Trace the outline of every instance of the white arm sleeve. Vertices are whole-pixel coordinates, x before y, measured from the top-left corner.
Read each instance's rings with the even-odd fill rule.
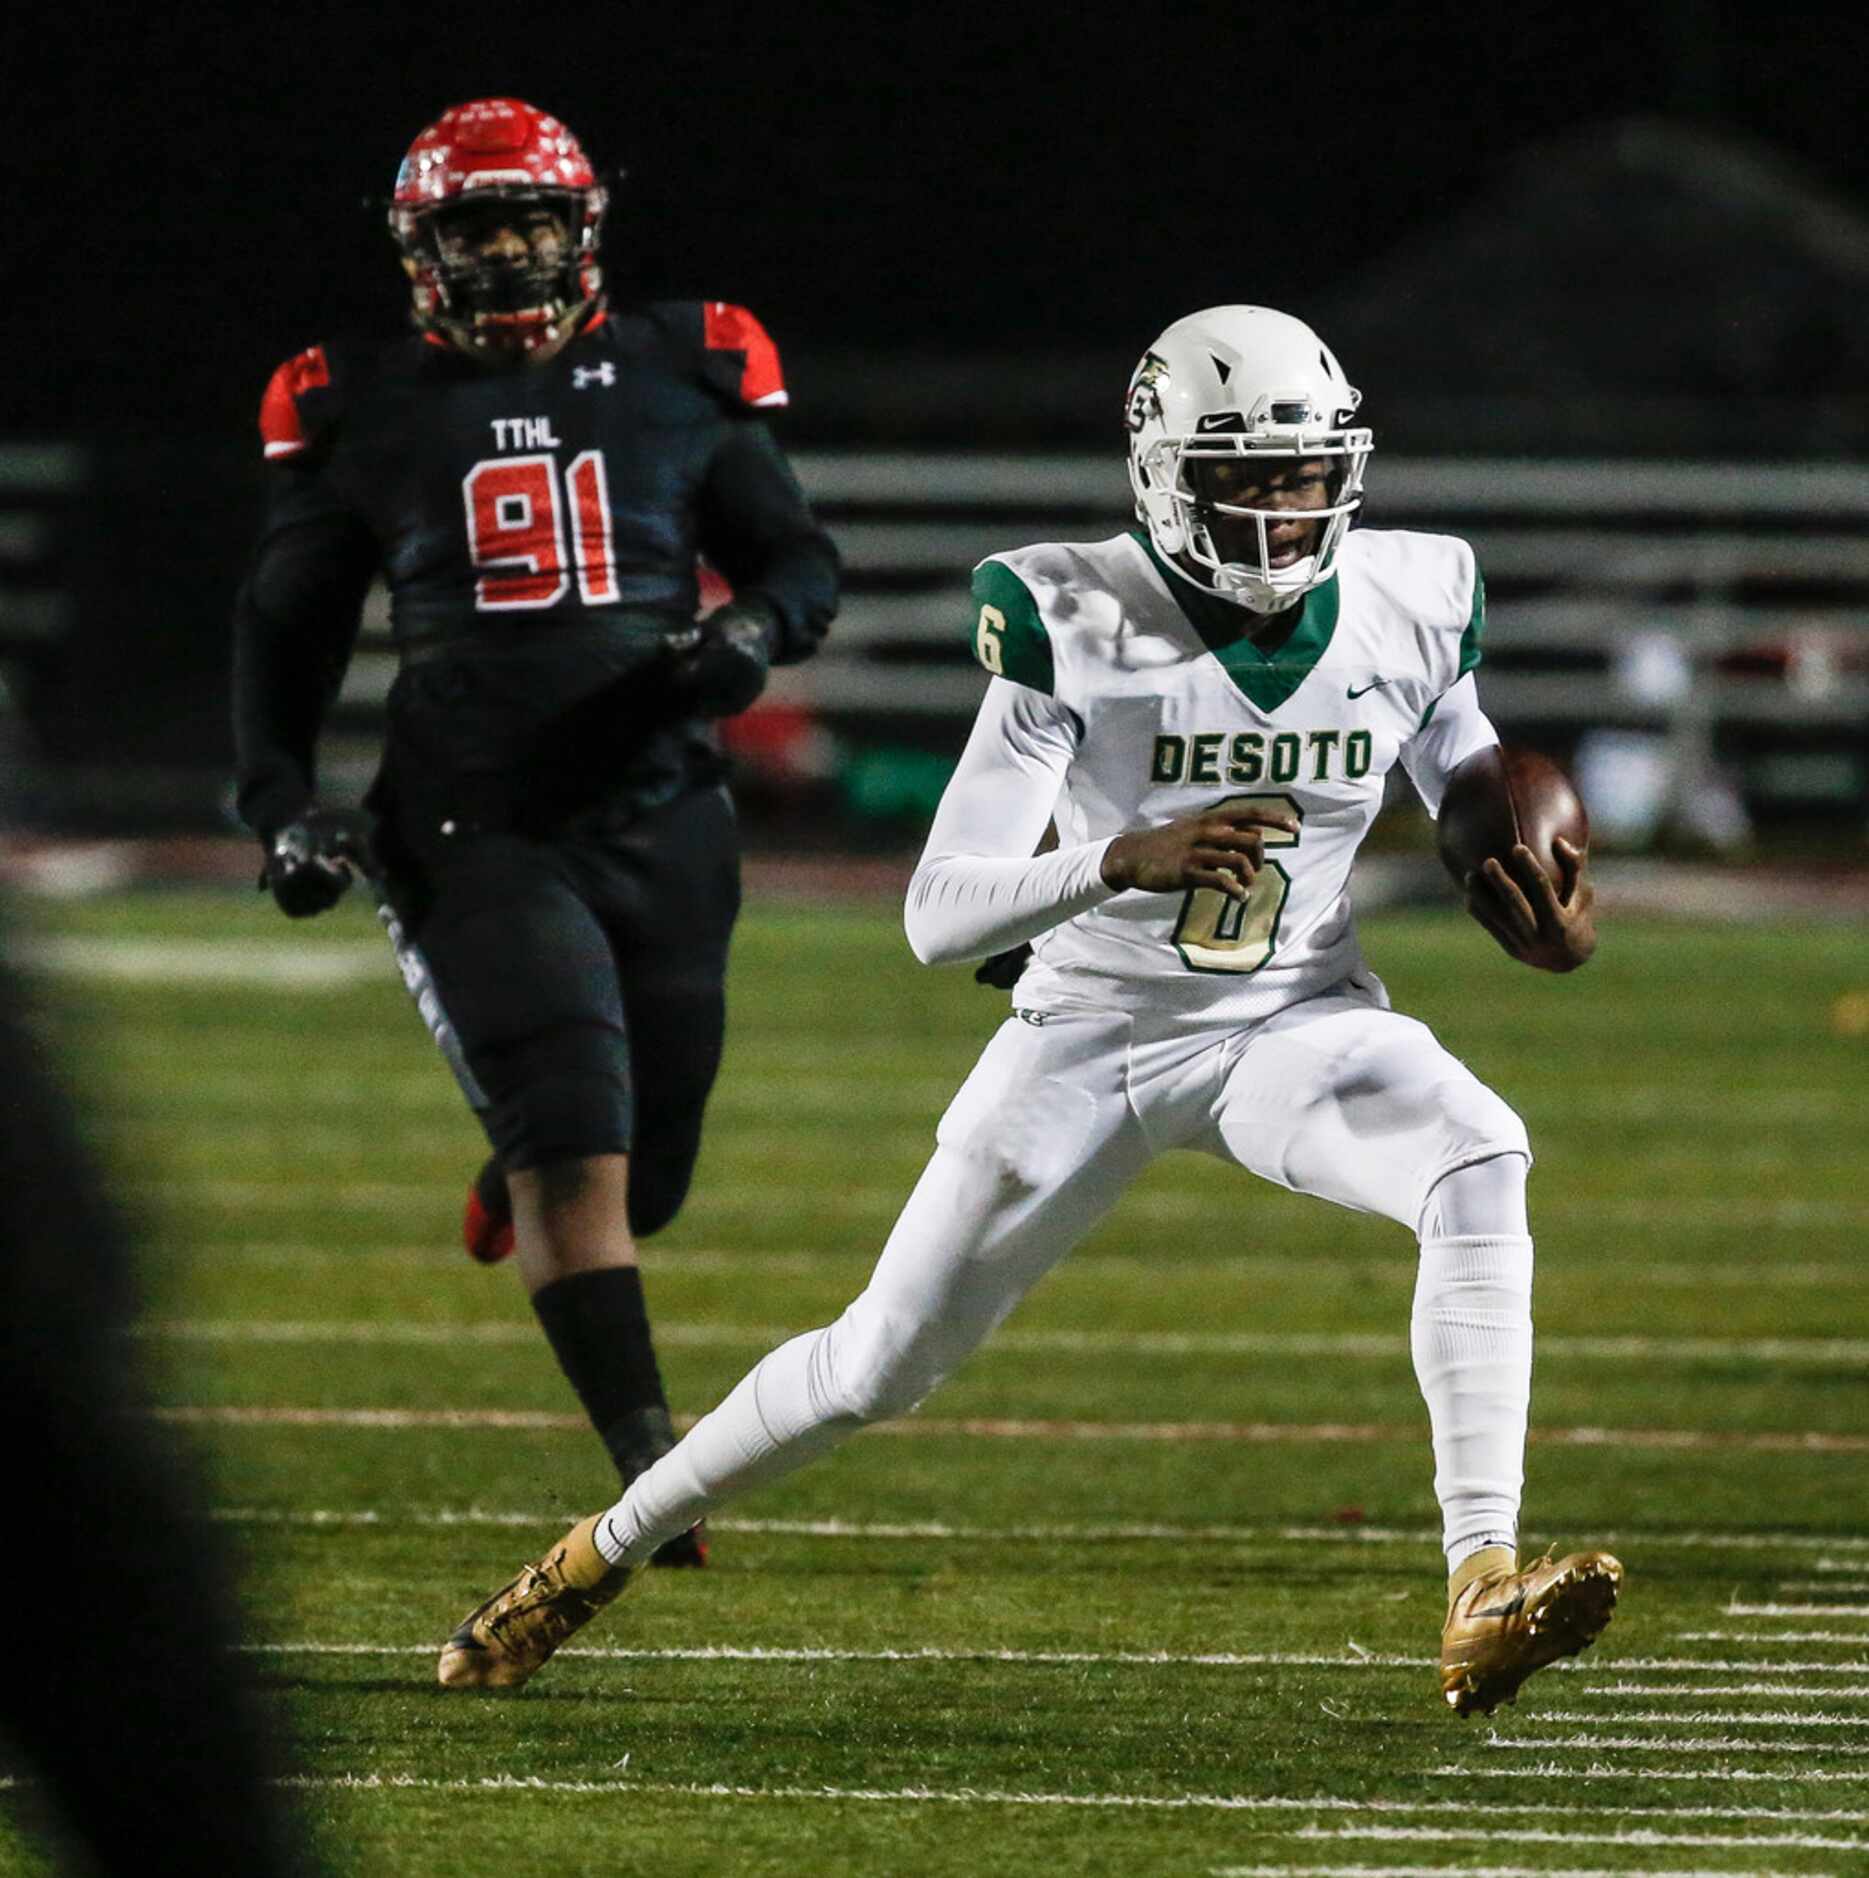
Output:
[[[1401,761],[1431,816],[1437,817],[1450,774],[1469,756],[1500,741],[1496,731],[1479,704],[1473,673],[1467,672],[1437,700],[1428,721],[1401,750]]]
[[[980,708],[965,751],[945,791],[907,894],[905,925],[911,948],[924,964],[981,958],[1019,944],[1111,897],[1114,891],[1102,881],[1100,867],[1110,837],[1034,856],[1033,850],[1044,833],[1080,735],[1078,720],[1066,707],[1028,687],[994,677]]]

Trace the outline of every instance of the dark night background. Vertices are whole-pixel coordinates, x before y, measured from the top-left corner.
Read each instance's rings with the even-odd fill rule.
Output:
[[[851,357],[921,359],[934,385],[971,355],[1105,361],[1118,382],[1151,335],[1181,311],[1246,298],[1306,312],[1339,347],[1388,269],[1517,186],[1563,195],[1618,120],[1659,116],[1777,154],[1803,182],[1860,211],[1869,200],[1869,146],[1860,124],[1869,32],[1855,17],[1676,0],[1643,7],[1477,7],[1432,0],[1404,7],[1193,4],[1104,14],[1053,7],[671,6],[332,8],[314,4],[238,20],[190,10],[60,13],[29,114],[53,131],[32,188],[15,191],[5,301],[11,333],[7,428],[15,433],[185,428],[208,437],[245,429],[271,364],[311,340],[400,318],[399,282],[379,219],[361,204],[388,191],[401,150],[448,103],[496,91],[525,96],[567,119],[599,162],[629,169],[610,221],[613,270],[657,292],[740,299],[761,313],[787,354],[807,432],[824,420],[810,393]],[[1646,256],[1622,237],[1557,286],[1587,321],[1591,295]],[[1377,410],[1386,388],[1384,347],[1347,360]],[[1457,360],[1466,340],[1459,329],[1435,331],[1432,349]]]
[[[1860,457],[1869,446],[1869,152],[1860,124],[1869,35],[1862,17],[1677,0],[1642,8],[1191,4],[1107,14],[1051,7],[499,6],[302,6],[251,16],[73,7],[37,16],[18,91],[0,293],[7,362],[0,439],[79,441],[85,469],[62,498],[56,555],[7,577],[73,595],[76,625],[37,639],[0,605],[0,655],[41,749],[98,780],[119,816],[129,768],[151,821],[193,816],[225,770],[226,618],[260,500],[256,402],[274,364],[318,339],[398,330],[407,308],[381,209],[405,146],[450,103],[495,92],[523,96],[569,121],[599,165],[625,167],[606,241],[613,284],[658,295],[730,298],[753,307],[778,339],[795,397],[779,428],[792,445],[1116,449],[1120,394],[1137,354],[1168,321],[1204,304],[1256,299],[1310,318],[1341,355],[1386,455]]]

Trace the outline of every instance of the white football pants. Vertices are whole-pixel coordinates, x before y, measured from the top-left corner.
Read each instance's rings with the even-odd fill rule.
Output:
[[[1423,1236],[1412,1340],[1417,1375],[1428,1401],[1450,1560],[1485,1542],[1514,1542],[1530,1375],[1530,1245],[1522,1199],[1529,1149],[1520,1119],[1414,1020],[1392,1012],[1373,980],[1300,1003],[1248,1029],[1162,1032],[1129,1015],[1071,1014],[1008,1020],[991,1041],[938,1126],[936,1151],[901,1213],[866,1288],[836,1322],[774,1349],[598,1522],[597,1545],[614,1562],[634,1563],[739,1492],[785,1474],[872,1421],[908,1412],[958,1367],[1046,1273],[1107,1214],[1136,1174],[1167,1148],[1203,1149],[1290,1189],[1398,1220]],[[1231,1229],[1251,1233],[1243,1212]]]

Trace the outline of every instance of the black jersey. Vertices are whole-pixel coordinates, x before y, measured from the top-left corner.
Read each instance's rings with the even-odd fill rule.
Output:
[[[314,347],[278,368],[262,401],[261,430],[273,484],[264,532],[236,609],[236,726],[241,816],[264,837],[301,812],[313,796],[315,738],[354,647],[364,593],[378,571],[385,577],[402,668],[393,687],[376,804],[413,838],[446,822],[548,830],[570,816],[630,812],[710,773],[706,730],[656,693],[669,638],[695,617],[698,557],[771,614],[774,660],[795,661],[815,650],[836,605],[837,559],[758,412],[785,400],[776,350],[751,314],[723,303],[674,302],[600,315],[546,365],[492,372],[424,334],[373,348]]]

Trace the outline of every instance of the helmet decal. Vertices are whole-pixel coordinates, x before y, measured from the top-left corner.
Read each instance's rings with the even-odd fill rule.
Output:
[[[1211,308],[1175,322],[1156,339],[1132,374],[1125,410],[1130,478],[1138,515],[1160,557],[1183,579],[1258,613],[1276,612],[1334,576],[1336,554],[1362,500],[1363,468],[1373,446],[1369,430],[1349,427],[1361,399],[1326,346],[1304,322],[1266,307],[1240,305]],[[1217,471],[1199,466],[1250,460],[1270,475],[1321,462],[1328,478],[1324,507],[1254,506],[1215,493]],[[1317,523],[1304,553],[1291,546],[1289,525],[1297,515]]]
[[[1125,424],[1130,433],[1138,432],[1151,418],[1159,419],[1163,410],[1158,387],[1169,371],[1168,362],[1152,351],[1145,354],[1132,376],[1125,406]]]

